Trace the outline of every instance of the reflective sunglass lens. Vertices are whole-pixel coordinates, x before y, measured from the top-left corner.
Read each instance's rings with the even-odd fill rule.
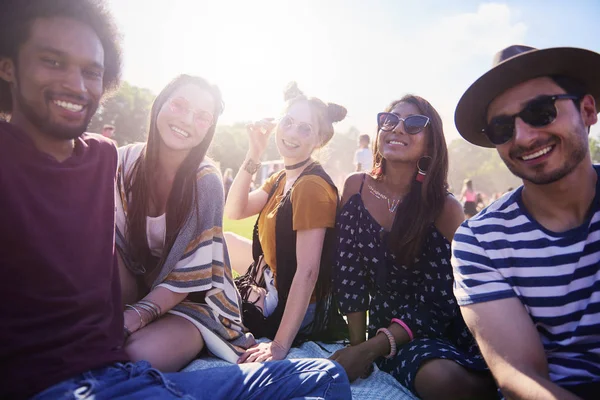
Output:
[[[310,125],[306,124],[299,124],[297,128],[298,133],[304,136],[310,136],[312,129]]]
[[[211,115],[207,113],[203,113],[195,116],[194,120],[197,125],[204,126],[208,126],[212,125],[213,120]]]
[[[414,115],[406,118],[404,122],[404,127],[406,132],[410,134],[415,134],[421,132],[426,126],[428,121],[427,117],[419,115]]]
[[[183,113],[187,111],[187,106],[184,101],[177,99],[173,99],[170,103],[170,104],[172,111],[179,113]]]
[[[509,141],[513,135],[515,126],[514,123],[514,117],[502,116],[491,119],[489,124],[487,130],[486,128],[486,133],[489,139],[493,144],[498,145],[503,144]]]
[[[292,122],[291,118],[287,117],[283,117],[280,122],[281,127],[285,129],[289,129],[291,127],[292,123]]]
[[[536,101],[535,101],[528,104],[519,115],[523,120],[523,121],[532,126],[537,127],[541,127],[549,124],[554,121],[557,115],[556,107],[552,98],[548,98]]]
[[[390,131],[394,129],[397,125],[399,122],[399,116],[398,118],[395,114],[389,113],[379,113],[378,116],[378,124],[379,128],[385,131]]]

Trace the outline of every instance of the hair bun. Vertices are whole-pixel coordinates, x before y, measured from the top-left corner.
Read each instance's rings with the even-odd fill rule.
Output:
[[[333,103],[327,103],[327,113],[330,121],[333,123],[341,121],[346,117],[347,113],[347,109],[344,107],[340,105]]]
[[[305,95],[304,94],[298,87],[297,82],[293,81],[288,84],[284,90],[284,101],[287,101],[295,98],[301,96]]]

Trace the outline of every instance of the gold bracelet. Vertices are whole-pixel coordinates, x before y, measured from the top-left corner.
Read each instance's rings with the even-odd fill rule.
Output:
[[[130,309],[136,312],[138,315],[140,319],[140,327],[137,329],[140,329],[144,327],[144,321],[142,316],[139,310],[134,306],[128,304],[127,306],[126,304],[126,309]]]
[[[250,174],[250,175],[254,175],[258,170],[262,164],[259,162],[255,162],[251,159],[249,158],[244,164],[244,170]]]
[[[147,324],[151,323],[152,322],[159,317],[160,314],[159,314],[157,310],[152,307],[151,307],[144,303],[138,302],[135,306],[140,308],[141,310],[146,312],[149,314],[149,318],[147,322]]]
[[[144,304],[156,310],[157,316],[163,315],[162,314],[162,310],[160,306],[156,303],[150,300],[141,300],[136,304]]]

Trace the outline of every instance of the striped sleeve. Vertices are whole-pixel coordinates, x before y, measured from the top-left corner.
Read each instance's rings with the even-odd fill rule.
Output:
[[[225,252],[222,233],[223,201],[223,187],[219,176],[210,168],[205,168],[202,175],[198,176],[198,188],[199,198],[195,199],[197,206],[201,209],[199,234],[188,244],[182,257],[160,285],[175,292],[183,293],[207,291],[214,287],[223,288],[226,277],[224,276]]]
[[[501,273],[494,266],[492,261],[470,228],[467,220],[460,226],[455,235],[452,246],[452,262],[454,277],[454,294],[460,306],[513,297],[517,296],[511,285]]]

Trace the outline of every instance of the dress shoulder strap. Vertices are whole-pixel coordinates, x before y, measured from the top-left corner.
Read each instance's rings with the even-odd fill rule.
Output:
[[[362,192],[362,190],[365,182],[366,176],[368,174],[364,173],[363,174],[361,183],[358,193],[361,194]]]

